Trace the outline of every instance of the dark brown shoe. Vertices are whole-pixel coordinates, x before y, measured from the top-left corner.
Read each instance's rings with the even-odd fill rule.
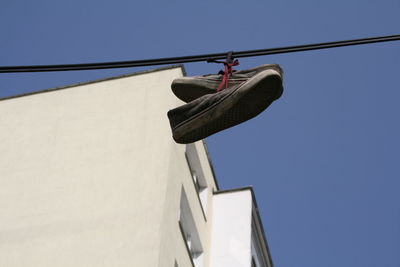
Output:
[[[281,72],[271,68],[268,68],[245,80],[246,81],[223,90],[217,93],[204,95],[189,103],[169,111],[168,116],[172,130],[174,140],[178,143],[186,144],[194,142],[205,138],[213,134],[253,118],[267,108],[272,102],[280,97],[283,91]]]
[[[192,101],[204,95],[209,94],[217,93],[217,87],[222,83],[223,72],[219,74],[210,74],[201,76],[185,77],[175,79],[171,84],[171,88],[174,94],[180,99],[187,103]],[[228,88],[237,85],[241,84],[245,82],[252,77],[265,70],[271,69],[277,71],[282,77],[282,70],[278,64],[266,64],[254,68],[245,70],[233,71],[229,79],[228,84]]]

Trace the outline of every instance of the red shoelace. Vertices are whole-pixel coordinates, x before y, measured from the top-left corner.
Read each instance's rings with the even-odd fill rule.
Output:
[[[224,68],[223,77],[221,82],[216,91],[218,92],[224,89],[228,88],[229,82],[229,78],[231,77],[233,69],[233,66],[235,66],[239,65],[239,61],[237,59],[232,62],[234,63],[222,62],[224,64]]]

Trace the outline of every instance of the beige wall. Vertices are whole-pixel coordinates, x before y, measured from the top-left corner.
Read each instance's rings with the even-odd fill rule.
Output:
[[[0,266],[173,266],[175,258],[180,266],[191,266],[177,223],[181,187],[184,187],[203,242],[207,248],[209,241],[212,189],[209,193],[207,223],[203,216],[184,156],[184,145],[175,144],[172,139],[166,112],[181,103],[172,93],[169,87],[172,80],[183,75],[181,67],[177,67],[148,73],[81,85],[59,90],[0,101]],[[210,187],[216,188],[202,143],[196,143]]]

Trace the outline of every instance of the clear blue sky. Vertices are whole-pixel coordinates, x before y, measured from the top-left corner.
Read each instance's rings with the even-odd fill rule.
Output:
[[[242,59],[239,68],[244,69],[266,63],[278,62],[285,70],[285,93],[268,110],[253,120],[217,134],[207,139],[220,187],[226,189],[250,185],[254,186],[273,259],[276,267],[400,267],[400,149],[399,98],[400,42],[396,42]],[[255,49],[396,34],[400,33],[400,0],[276,1],[183,1],[179,0],[159,1],[55,1],[6,1],[0,1],[0,65],[13,65],[79,63],[141,59]],[[142,69],[108,70],[56,73],[0,74],[0,97],[137,71]],[[204,63],[185,64],[189,76],[217,72],[220,66]]]

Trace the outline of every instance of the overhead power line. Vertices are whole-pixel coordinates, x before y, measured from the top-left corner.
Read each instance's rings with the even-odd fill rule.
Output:
[[[227,55],[227,52],[223,53],[219,53],[188,56],[163,58],[140,60],[92,63],[72,64],[48,65],[15,66],[6,66],[0,67],[0,73],[34,72],[66,71],[79,70],[109,69],[114,68],[120,68],[139,67],[157,65],[176,64],[193,62],[206,61],[211,58],[214,59],[225,59]],[[386,36],[358,39],[321,43],[302,45],[265,49],[241,51],[232,51],[233,58],[252,57],[257,56],[277,54],[299,52],[312,50],[325,49],[339,47],[368,44],[383,42],[396,41],[400,40],[400,35],[392,35],[390,36]]]

